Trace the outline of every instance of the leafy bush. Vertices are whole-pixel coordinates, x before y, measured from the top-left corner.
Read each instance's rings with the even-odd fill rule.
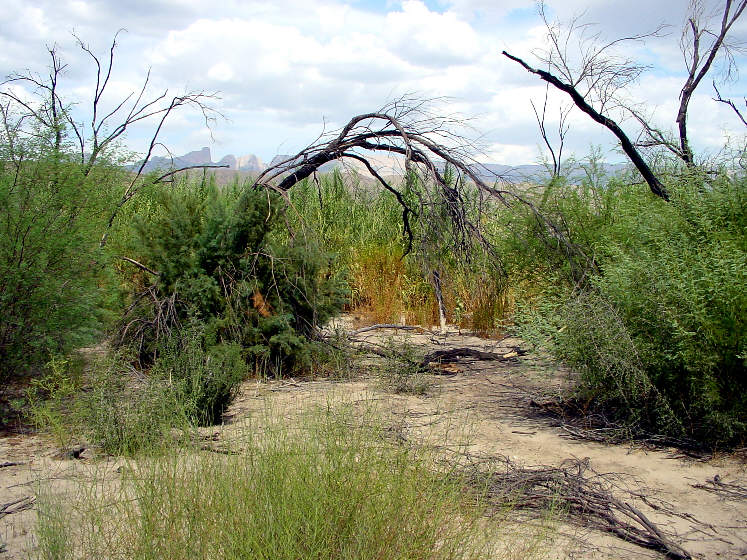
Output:
[[[150,372],[152,378],[168,385],[174,393],[176,399],[184,413],[191,423],[198,425],[211,425],[220,422],[222,414],[235,395],[238,386],[247,375],[247,366],[241,356],[241,347],[236,343],[227,343],[209,344],[205,339],[204,334],[198,325],[178,330],[161,344],[161,349]]]
[[[80,371],[82,365],[74,357],[66,358],[55,356],[46,366],[46,373],[32,380],[25,394],[24,405],[26,416],[36,429],[45,430],[49,432],[60,447],[68,447],[74,443],[74,430],[70,428],[75,421],[74,399],[78,395],[82,381]]]
[[[566,274],[545,282],[532,312],[524,314],[524,329],[548,340],[556,355],[581,369],[585,392],[617,411],[617,417],[644,428],[679,437],[689,437],[713,445],[737,445],[747,437],[747,344],[744,338],[747,309],[747,214],[745,206],[745,178],[722,175],[711,181],[695,175],[669,186],[673,201],[668,205],[640,189],[612,181],[603,191],[573,187],[553,188],[542,209],[565,226],[565,231],[585,255],[595,257],[582,272],[583,283],[573,284],[574,275],[561,249],[536,244],[528,253],[545,265],[565,267]]]
[[[105,266],[106,254],[98,248],[106,208],[120,172],[112,166],[100,163],[85,175],[81,165],[68,155],[42,148],[16,138],[13,145],[0,141],[0,245],[0,384],[15,374],[38,371],[53,355],[66,353],[73,348],[91,342],[100,329],[105,310],[106,289],[112,280]]]
[[[179,387],[160,377],[144,376],[132,368],[124,355],[116,354],[95,359],[87,365],[85,373],[80,371],[81,364],[72,359],[55,358],[48,366],[46,374],[33,380],[26,394],[26,413],[36,428],[50,432],[60,447],[64,448],[79,444],[93,445],[112,455],[133,455],[140,452],[164,447],[171,438],[171,429],[188,430],[194,424],[188,414],[189,408],[184,400],[182,392],[174,389]]]
[[[143,362],[150,363],[156,357],[160,342],[172,330],[194,322],[204,324],[205,350],[214,344],[233,343],[240,345],[243,357],[257,372],[281,375],[295,369],[309,367],[313,354],[312,338],[317,328],[340,310],[344,299],[343,285],[331,268],[332,258],[311,245],[292,241],[281,243],[271,235],[278,222],[277,197],[265,191],[246,187],[220,190],[210,185],[184,185],[180,188],[158,194],[158,209],[149,220],[136,220],[137,244],[135,248],[142,262],[158,273],[151,285],[135,297],[135,314],[126,318],[125,339],[137,342]]]

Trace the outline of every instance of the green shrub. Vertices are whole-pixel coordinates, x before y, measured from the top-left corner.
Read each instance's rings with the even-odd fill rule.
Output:
[[[720,176],[710,181],[694,174],[668,186],[673,201],[668,204],[652,197],[645,190],[613,181],[602,192],[569,186],[552,189],[542,210],[564,225],[564,231],[584,255],[594,257],[579,274],[573,274],[562,248],[528,242],[525,254],[540,261],[537,270],[549,265],[567,272],[541,281],[540,293],[519,317],[527,336],[533,334],[549,343],[556,355],[582,370],[583,390],[609,407],[618,418],[642,428],[673,436],[694,438],[711,446],[740,444],[747,436],[747,345],[744,334],[747,310],[747,214],[744,177]]]
[[[236,343],[221,343],[209,345],[200,326],[193,326],[177,331],[163,342],[155,362],[149,373],[151,378],[168,386],[174,392],[174,396],[187,418],[195,425],[212,425],[220,422],[222,414],[235,395],[237,388],[247,375],[247,366],[241,355],[241,347]]]
[[[106,310],[107,287],[112,287],[112,278],[105,266],[107,256],[98,246],[108,204],[121,173],[113,166],[98,163],[86,176],[80,164],[70,156],[15,139],[17,143],[10,146],[0,134],[0,237],[0,385],[14,375],[40,371],[53,355],[64,354],[75,348],[92,342],[101,329]]]
[[[37,430],[45,430],[53,436],[56,444],[63,448],[72,445],[76,436],[74,427],[76,415],[74,398],[79,394],[82,382],[81,374],[82,360],[79,355],[66,358],[55,356],[46,366],[44,374],[32,379],[26,392],[23,407],[26,417]]]
[[[168,448],[173,438],[172,430],[176,429],[180,433],[189,433],[191,425],[188,409],[173,386],[160,377],[138,375],[120,355],[104,361],[91,376],[88,386],[75,399],[79,430],[86,435],[88,443],[98,447],[108,454],[132,456],[139,453]]]
[[[181,383],[174,383],[161,376],[145,376],[130,366],[126,355],[114,354],[92,360],[82,372],[80,360],[56,358],[48,365],[46,374],[33,380],[26,394],[26,414],[36,428],[51,433],[60,447],[65,448],[79,444],[92,445],[111,455],[132,455],[145,451],[161,449],[173,443],[172,430],[187,434],[195,423],[194,403],[186,400]]]
[[[235,343],[240,345],[243,357],[256,372],[280,375],[310,366],[313,354],[312,340],[317,328],[339,311],[344,301],[343,285],[331,267],[332,258],[309,244],[291,240],[281,243],[270,235],[278,225],[278,198],[266,191],[247,187],[219,189],[211,185],[187,185],[158,194],[158,208],[149,219],[136,221],[137,242],[136,249],[142,262],[159,273],[150,287],[134,297],[141,303],[133,316],[126,317],[125,340],[137,342],[143,363],[152,363],[164,334],[193,322],[203,323],[208,344]]]

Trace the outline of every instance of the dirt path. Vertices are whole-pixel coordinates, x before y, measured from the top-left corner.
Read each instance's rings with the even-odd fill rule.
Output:
[[[549,420],[538,417],[530,404],[531,396],[559,390],[568,382],[568,373],[531,354],[509,361],[459,363],[451,376],[436,376],[427,395],[394,395],[383,390],[376,376],[344,381],[321,380],[301,381],[247,382],[226,416],[225,425],[204,431],[226,441],[239,437],[248,420],[270,406],[292,419],[294,414],[309,407],[339,401],[362,407],[374,405],[383,408],[393,434],[407,441],[430,441],[484,455],[504,455],[521,465],[559,465],[568,458],[588,459],[589,464],[597,473],[618,473],[620,484],[667,503],[683,516],[677,517],[662,515],[639,500],[635,505],[653,521],[678,538],[677,542],[698,558],[747,559],[747,502],[692,487],[718,475],[722,481],[747,485],[747,467],[734,457],[722,456],[704,462],[678,457],[670,450],[648,450],[635,446],[602,444],[575,440]],[[550,519],[541,524],[511,515],[507,523],[515,524],[515,538],[502,553],[505,558],[523,558],[521,545],[527,534],[545,531],[546,558],[564,559],[595,558],[622,559],[663,557],[656,553],[625,542],[611,535]],[[0,505],[28,496],[34,497],[34,480],[54,477],[62,486],[81,474],[91,460],[63,460],[52,458],[55,450],[50,441],[36,435],[0,439],[0,463],[18,461],[24,464],[0,468]],[[453,332],[444,337],[428,333],[406,333],[406,342],[424,350],[470,347],[480,351],[506,353],[521,342],[515,339],[488,340]],[[0,517],[0,541],[6,547],[0,559],[22,557],[37,518],[32,508]],[[377,344],[387,337],[403,338],[400,331],[373,331],[359,336]]]

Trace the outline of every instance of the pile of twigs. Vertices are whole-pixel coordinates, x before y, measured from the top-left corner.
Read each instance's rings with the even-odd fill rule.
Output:
[[[692,485],[693,487],[711,492],[719,495],[727,499],[738,500],[747,500],[747,487],[737,484],[724,482],[717,473],[712,479],[707,479],[704,485],[699,483]]]
[[[451,464],[450,469],[459,476],[464,476],[469,486],[486,491],[489,499],[498,508],[511,507],[515,509],[539,511],[558,510],[564,512],[568,520],[588,528],[593,528],[611,533],[624,540],[645,548],[658,551],[673,559],[690,559],[691,555],[630,502],[639,495],[624,489],[617,482],[619,475],[598,473],[590,467],[588,460],[568,459],[559,466],[521,467],[506,457],[481,458],[468,454],[461,456],[456,464]],[[682,516],[663,503],[654,505],[658,513],[673,516]]]
[[[653,448],[671,447],[677,449],[681,455],[703,460],[709,459],[712,455],[700,442],[689,438],[669,436],[650,432],[638,426],[622,424],[610,419],[599,406],[588,406],[572,398],[553,397],[544,399],[530,398],[529,404],[539,416],[552,418],[569,438],[612,444],[634,442]]]

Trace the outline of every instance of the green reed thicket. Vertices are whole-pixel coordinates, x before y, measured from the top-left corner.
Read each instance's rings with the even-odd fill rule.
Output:
[[[357,176],[344,175],[337,171],[299,183],[291,192],[291,207],[287,214],[293,230],[312,237],[325,249],[338,255],[337,263],[348,277],[350,292],[347,309],[366,315],[372,322],[398,322],[403,316],[408,323],[431,325],[438,323],[438,309],[429,275],[435,266],[440,267],[445,301],[450,321],[475,330],[490,333],[495,331],[505,318],[509,301],[499,266],[483,255],[476,255],[467,267],[448,246],[423,247],[424,225],[411,217],[415,241],[408,254],[408,242],[403,230],[402,208],[391,193],[369,184]],[[470,217],[477,220],[477,203],[468,199]],[[412,195],[408,201],[414,209],[418,206]]]

